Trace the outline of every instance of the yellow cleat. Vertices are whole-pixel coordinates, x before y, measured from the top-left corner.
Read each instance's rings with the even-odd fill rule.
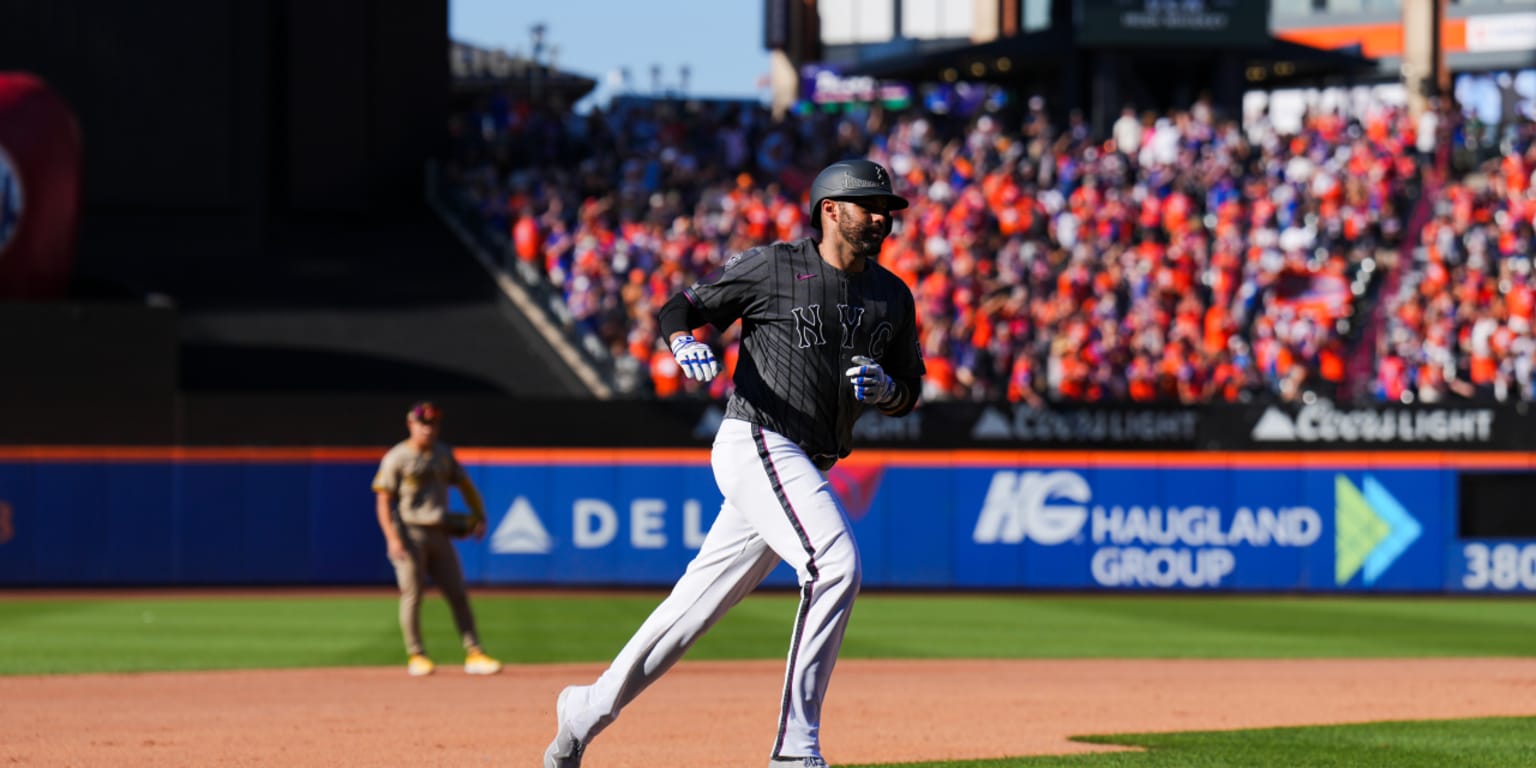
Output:
[[[465,673],[472,675],[491,675],[499,673],[503,667],[501,662],[477,650],[469,652],[465,661]]]
[[[407,668],[409,675],[418,677],[431,675],[435,670],[435,665],[431,659],[424,655],[418,654],[414,654],[409,657]]]

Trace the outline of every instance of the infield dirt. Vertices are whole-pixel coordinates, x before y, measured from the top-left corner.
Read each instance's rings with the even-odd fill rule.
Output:
[[[841,661],[832,682],[823,723],[825,754],[834,765],[1074,753],[1104,749],[1068,740],[1075,734],[1207,730],[1354,722],[1536,714],[1536,658],[1396,660],[1207,660]],[[495,677],[469,677],[445,659],[434,677],[409,678],[402,667],[138,674],[0,677],[0,766],[285,766],[292,768],[347,766],[536,766],[553,732],[553,700],[562,686],[594,679],[601,667],[589,664],[514,665]],[[781,662],[684,662],[634,702],[586,754],[589,768],[638,768],[658,765],[751,766],[767,762],[782,681]]]

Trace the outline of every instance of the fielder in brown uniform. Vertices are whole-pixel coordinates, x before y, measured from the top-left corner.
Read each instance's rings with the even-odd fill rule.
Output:
[[[425,651],[420,632],[420,607],[422,594],[428,575],[438,586],[450,606],[466,652],[465,672],[484,676],[500,672],[501,663],[482,652],[463,580],[461,568],[447,525],[449,487],[457,487],[470,508],[473,521],[471,535],[478,539],[485,531],[484,502],[450,446],[438,440],[442,412],[429,401],[415,404],[407,414],[408,438],[392,447],[385,455],[371,486],[376,494],[376,511],[401,593],[399,620],[409,658],[407,672],[413,676],[431,675],[436,667]]]

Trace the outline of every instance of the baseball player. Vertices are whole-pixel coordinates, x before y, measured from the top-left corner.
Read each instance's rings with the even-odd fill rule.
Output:
[[[642,691],[668,670],[704,632],[760,583],[782,558],[796,569],[800,590],[769,766],[826,767],[819,741],[822,703],[860,582],[860,563],[850,524],[822,473],[851,451],[852,426],[869,405],[893,417],[907,414],[916,403],[924,367],[918,345],[913,297],[905,284],[875,261],[892,227],[892,212],[907,207],[907,201],[893,192],[887,169],[866,159],[834,162],[817,176],[811,188],[811,219],[820,236],[751,249],[732,257],[718,273],[674,295],[658,312],[658,326],[687,376],[709,382],[720,370],[712,350],[690,334],[706,322],[722,330],[740,318],[742,337],[733,390],[712,449],[711,465],[724,502],[698,553],[674,587],[594,684],[566,687],[557,698],[557,736],[545,752],[544,768],[577,768],[588,745]]]
[[[392,447],[384,456],[371,486],[376,493],[376,514],[387,543],[387,553],[395,571],[400,591],[399,620],[408,654],[407,672],[413,676],[431,675],[436,665],[425,653],[420,630],[421,597],[428,574],[438,586],[450,606],[466,652],[465,672],[478,675],[497,674],[503,665],[482,651],[463,581],[460,563],[445,523],[450,485],[459,489],[476,523],[471,535],[477,538],[484,534],[485,516],[482,498],[450,447],[438,439],[442,412],[431,402],[418,402],[407,413],[408,438]]]

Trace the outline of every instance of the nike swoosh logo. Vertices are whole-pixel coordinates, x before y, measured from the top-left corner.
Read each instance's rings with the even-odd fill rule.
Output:
[[[797,280],[809,280],[817,276],[814,274],[797,274],[796,277]]]

